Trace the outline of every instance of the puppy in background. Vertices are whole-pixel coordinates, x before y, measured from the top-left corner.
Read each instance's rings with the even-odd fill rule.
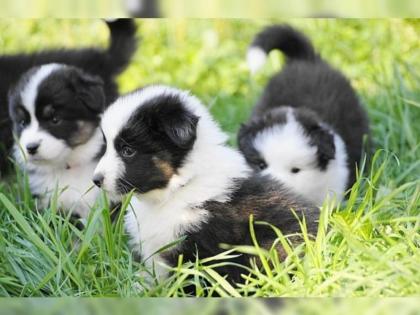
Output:
[[[271,79],[257,103],[249,121],[241,127],[238,136],[239,147],[251,167],[262,174],[269,175],[281,182],[292,191],[319,205],[329,196],[340,201],[346,190],[355,182],[356,166],[361,161],[364,135],[369,135],[368,118],[348,80],[337,70],[333,68],[316,53],[310,41],[301,33],[286,25],[270,26],[256,36],[248,52],[248,63],[252,72],[257,71],[264,63],[269,52],[274,49],[279,49],[287,56],[286,63],[281,72]]]
[[[28,173],[29,183],[32,194],[39,199],[41,207],[47,207],[54,192],[58,189],[59,207],[81,217],[86,217],[99,192],[97,189],[90,190],[92,185],[90,179],[99,157],[103,150],[103,137],[98,127],[101,115],[106,106],[106,101],[102,80],[98,77],[92,76],[77,68],[60,64],[48,64],[33,69],[26,73],[11,92],[9,97],[10,113],[13,123],[15,136],[18,140],[14,150],[14,157],[20,167]]]
[[[150,268],[154,266],[158,277],[166,276],[166,270],[161,266],[161,262],[175,266],[181,253],[185,260],[195,261],[197,252],[200,258],[213,256],[221,252],[220,244],[252,244],[249,228],[249,218],[252,214],[255,220],[268,222],[280,228],[285,235],[301,232],[294,210],[299,218],[306,217],[309,233],[314,233],[317,227],[318,209],[309,205],[284,189],[282,185],[266,176],[253,173],[240,153],[226,145],[227,135],[223,133],[206,108],[198,99],[183,91],[164,86],[150,86],[122,96],[105,111],[101,124],[106,143],[106,151],[97,165],[93,179],[94,183],[116,199],[133,190],[138,201],[126,215],[126,226],[134,251],[139,254]],[[258,224],[255,228],[259,245],[269,248],[277,237],[272,229]],[[227,276],[230,281],[241,282],[241,268],[232,266],[219,268],[220,273]],[[162,253],[155,254],[159,249],[183,237],[184,241]],[[249,256],[242,255],[231,260],[236,263],[249,266]],[[284,258],[285,252],[279,247],[280,256]],[[290,239],[297,243],[298,236]]]
[[[7,102],[7,97],[9,89],[21,78],[23,74],[32,68],[46,64],[55,63],[78,67],[88,74],[99,78],[102,82],[105,93],[105,99],[107,104],[111,103],[118,95],[118,90],[115,79],[128,65],[137,47],[136,30],[136,25],[134,21],[129,19],[121,19],[111,22],[107,22],[110,32],[110,43],[107,49],[92,48],[76,49],[63,49],[49,50],[28,54],[22,54],[4,55],[0,56],[0,176],[5,173],[9,169],[7,161],[10,152],[13,145],[12,122],[9,118]]]
[[[120,33],[113,41],[115,54],[96,60],[97,71],[101,72],[102,76],[92,74],[91,70],[95,69],[95,60],[91,59],[95,53],[87,51],[85,60],[81,51],[78,63],[87,69],[56,63],[34,67],[25,73],[9,93],[9,111],[17,141],[14,150],[14,157],[20,167],[27,172],[31,191],[39,200],[41,207],[47,207],[54,193],[58,188],[58,202],[61,210],[70,212],[75,216],[86,218],[100,191],[92,184],[91,179],[95,167],[104,149],[103,135],[99,127],[100,118],[104,110],[117,96],[117,89],[113,75],[120,72],[133,53],[131,48],[135,46],[135,38],[131,33],[132,21],[122,21],[117,24],[128,28],[129,34]],[[116,50],[128,48],[126,52]],[[69,61],[77,61],[70,57]]]

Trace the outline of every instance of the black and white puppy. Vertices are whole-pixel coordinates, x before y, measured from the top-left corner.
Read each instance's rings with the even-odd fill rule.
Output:
[[[121,19],[106,23],[110,30],[110,43],[107,49],[92,48],[76,49],[63,49],[49,50],[28,54],[24,54],[4,55],[0,56],[0,174],[5,173],[8,168],[7,159],[13,145],[12,126],[12,122],[9,118],[7,102],[7,97],[9,89],[16,84],[22,75],[34,67],[52,63],[64,64],[77,67],[86,73],[93,76],[97,76],[102,80],[105,93],[105,102],[109,105],[118,95],[118,89],[114,78],[123,71],[129,63],[137,47],[136,30],[136,25],[134,21],[129,19]]]
[[[106,151],[95,170],[94,183],[116,198],[133,190],[138,198],[136,203],[126,216],[126,228],[131,237],[131,244],[151,268],[156,262],[155,269],[158,276],[164,276],[166,272],[161,262],[174,266],[177,262],[179,253],[187,260],[195,260],[196,252],[202,258],[221,253],[220,244],[252,244],[249,229],[249,215],[253,215],[255,220],[269,222],[280,228],[284,234],[300,233],[298,221],[290,209],[294,209],[299,217],[305,215],[310,232],[315,232],[318,210],[306,204],[282,188],[280,184],[266,176],[254,175],[241,154],[226,145],[227,135],[223,133],[206,108],[198,99],[183,91],[163,86],[149,86],[121,97],[105,111],[101,124],[106,141]],[[255,229],[261,246],[270,247],[276,236],[270,228],[258,224]],[[227,274],[230,280],[236,282],[241,281],[241,268],[227,267],[219,270],[221,274]],[[186,238],[183,242],[165,252],[154,255],[158,250],[180,238]],[[249,257],[241,256],[231,260],[244,265],[249,265]]]
[[[280,49],[287,57],[286,63],[281,72],[271,79],[255,107],[249,122],[243,125],[238,134],[239,147],[249,164],[256,170],[264,174],[271,175],[293,191],[303,196],[308,200],[320,205],[327,196],[340,200],[348,187],[354,183],[356,165],[361,160],[364,136],[369,134],[368,118],[348,80],[338,71],[334,69],[316,53],[310,41],[301,33],[286,25],[270,26],[256,36],[248,52],[248,63],[251,70],[255,71],[264,64],[268,53],[274,49]]]
[[[55,63],[34,67],[25,73],[9,92],[9,111],[17,141],[14,152],[14,156],[19,165],[28,172],[30,186],[32,193],[38,197],[42,207],[47,207],[54,191],[59,190],[58,199],[60,208],[85,218],[100,192],[96,187],[92,189],[91,177],[104,146],[102,133],[98,127],[101,115],[106,107],[116,98],[118,93],[114,76],[123,69],[132,55],[136,40],[133,32],[136,28],[132,20],[121,20],[109,24],[111,28],[112,42],[109,53],[88,50],[69,52],[63,51],[61,56],[52,54],[51,58],[62,58],[70,63],[79,64],[83,68]],[[115,50],[127,48],[127,52],[119,52]],[[99,59],[94,60],[95,54]],[[90,73],[100,73],[95,75]]]
[[[15,136],[18,140],[15,146],[14,153],[15,160],[28,174],[29,182],[32,194],[39,198],[42,207],[47,207],[52,196],[58,188],[58,200],[60,208],[86,218],[90,208],[94,203],[100,190],[96,188],[92,189],[91,177],[104,147],[103,137],[99,125],[101,115],[106,107],[106,100],[103,83],[100,77],[90,75],[78,68],[59,64],[49,64],[34,68],[27,72],[10,92],[9,101],[10,113],[13,123]]]

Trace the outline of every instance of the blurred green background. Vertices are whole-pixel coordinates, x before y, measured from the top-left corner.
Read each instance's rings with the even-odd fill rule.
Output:
[[[167,0],[162,0],[161,5],[163,13],[167,16],[192,17],[198,17],[203,18],[207,17],[230,18],[261,18],[284,17],[295,17],[326,16],[367,18],[372,17],[417,17],[419,13],[419,6],[417,0],[407,0],[403,1],[389,0],[342,0],[338,1],[334,0],[302,0],[298,1],[278,0],[214,0],[210,1],[204,0],[179,0],[175,1]]]
[[[60,0],[56,1],[48,0],[2,0],[0,6],[0,17],[29,18],[37,18],[60,17],[70,18],[85,17],[97,17],[120,16],[124,15],[123,4],[123,0]]]
[[[417,17],[420,12],[420,7],[417,0],[368,0],[301,0],[297,1],[281,0],[186,0],[157,0],[161,9],[162,16],[171,17],[212,18],[262,18],[285,17],[306,17],[316,15],[335,15],[339,17]],[[64,18],[85,17],[106,17],[115,16],[120,17],[126,14],[126,0],[61,0],[57,1],[47,0],[2,0],[0,7],[0,17],[60,17]]]

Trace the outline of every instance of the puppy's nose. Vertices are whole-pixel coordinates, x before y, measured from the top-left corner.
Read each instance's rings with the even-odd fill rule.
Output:
[[[31,142],[33,143],[28,143],[26,146],[26,147],[28,154],[32,155],[36,154],[38,149],[40,145],[40,143],[38,142]]]
[[[92,180],[93,180],[93,182],[96,186],[100,188],[103,184],[104,179],[104,175],[100,173],[96,174],[95,174]]]

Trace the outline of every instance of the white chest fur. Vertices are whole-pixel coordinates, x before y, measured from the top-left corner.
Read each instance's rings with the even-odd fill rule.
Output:
[[[176,242],[186,232],[199,228],[200,224],[206,220],[208,214],[205,210],[194,208],[178,208],[176,204],[169,203],[158,205],[154,205],[144,200],[133,198],[131,201],[131,207],[127,210],[126,221],[126,229],[131,238],[131,246],[135,252],[139,253],[146,264],[150,269],[154,265],[156,273],[160,276],[165,276],[166,272],[159,263],[163,262],[159,255],[153,255],[158,251],[169,244]]]
[[[58,199],[58,203],[60,210],[71,211],[78,214],[82,217],[86,217],[90,209],[96,201],[100,191],[92,182],[92,176],[96,163],[93,162],[75,167],[69,168],[38,167],[30,169],[29,176],[29,182],[32,194],[38,195],[42,206],[46,208],[57,190]]]
[[[32,194],[37,195],[42,207],[48,207],[52,198],[57,194],[57,202],[59,210],[78,214],[85,219],[100,193],[100,189],[95,186],[92,181],[93,173],[97,163],[95,157],[100,151],[103,143],[101,131],[98,129],[88,142],[67,152],[64,158],[45,161],[43,163],[39,162],[31,162],[20,149],[18,145],[15,145],[14,155],[17,162],[28,174],[30,187]]]

